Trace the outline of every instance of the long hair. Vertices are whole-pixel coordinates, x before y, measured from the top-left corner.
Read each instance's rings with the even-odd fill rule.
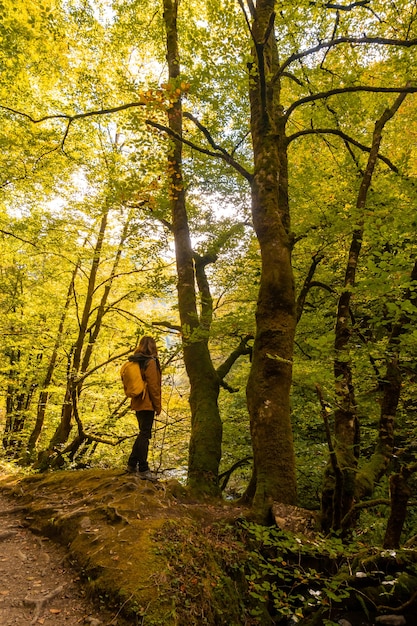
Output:
[[[150,336],[143,336],[134,352],[135,354],[140,353],[144,354],[144,355],[157,357],[158,353],[156,343],[154,338]]]

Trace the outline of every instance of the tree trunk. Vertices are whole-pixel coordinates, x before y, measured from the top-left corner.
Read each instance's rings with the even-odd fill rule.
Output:
[[[113,282],[116,275],[123,250],[129,231],[131,219],[130,212],[126,219],[110,275],[106,281],[100,303],[97,309],[94,321],[91,323],[86,332],[88,335],[88,342],[85,348],[79,371],[80,376],[86,373],[88,369],[93,351],[102,326],[103,319],[106,313],[106,309]],[[83,431],[81,418],[79,416],[75,419],[79,425],[78,433],[69,447],[69,457],[71,461],[75,458],[78,450],[85,441],[85,437],[82,433]],[[75,412],[75,406],[82,391],[82,383],[78,383],[71,393],[71,410],[74,415]]]
[[[408,501],[412,494],[412,490],[407,483],[408,477],[417,470],[417,464],[409,466],[404,466],[398,474],[393,474],[390,478],[391,508],[384,538],[383,547],[387,549],[396,549],[400,547],[400,540],[406,516]]]
[[[58,350],[61,343],[66,317],[70,304],[73,293],[75,279],[80,265],[77,263],[72,274],[71,280],[62,314],[59,324],[58,331],[46,374],[42,384],[37,406],[37,413],[35,425],[29,438],[26,450],[26,461],[30,460],[38,442],[43,428],[47,404],[49,399],[49,393],[48,388],[52,380],[58,354]]]
[[[272,78],[278,62],[273,24],[275,3],[270,0],[259,0],[253,14],[252,35],[255,43],[254,60],[250,75],[251,130],[254,160],[254,176],[251,190],[253,223],[261,251],[261,277],[256,312],[256,334],[254,343],[252,365],[247,387],[247,397],[256,475],[256,487],[253,503],[254,515],[262,521],[267,520],[273,500],[295,505],[296,499],[295,461],[290,413],[290,396],[294,339],[296,323],[296,303],[291,259],[292,245],[288,200],[287,143],[285,132],[286,119],[279,104],[279,81]]]
[[[344,289],[339,299],[336,322],[334,346],[335,350],[334,371],[336,406],[335,414],[334,445],[338,470],[341,474],[341,493],[336,493],[333,468],[329,463],[326,473],[322,499],[322,523],[324,531],[340,529],[342,520],[353,506],[355,499],[356,481],[359,453],[360,432],[349,351],[350,333],[350,309],[352,294],[356,279],[356,274],[364,229],[364,221],[363,214],[382,139],[382,132],[385,125],[394,115],[406,97],[404,93],[398,96],[391,108],[385,110],[375,124],[373,134],[371,147],[366,168],[363,174],[356,204],[358,212],[358,226],[353,233],[344,280]]]
[[[401,337],[405,329],[411,320],[408,314],[402,313],[399,320],[393,324],[387,347],[385,374],[379,384],[382,395],[378,439],[375,450],[369,462],[365,463],[357,475],[355,494],[357,500],[371,496],[375,485],[385,473],[392,458],[394,446],[394,428],[397,409],[400,398],[402,383],[402,375],[400,365],[400,347]],[[404,295],[404,301],[408,301],[415,305],[417,304],[417,299],[411,290],[407,289]],[[417,260],[411,272],[411,281],[417,281]]]
[[[191,431],[189,450],[188,483],[190,488],[197,493],[219,494],[218,471],[221,455],[222,427],[218,406],[219,379],[212,362],[208,346],[209,331],[211,318],[211,299],[203,267],[195,257],[191,246],[182,170],[182,104],[179,96],[168,111],[168,127],[178,138],[172,139],[168,159],[168,173],[170,180],[170,197],[172,217],[172,230],[174,235],[177,273],[178,280],[177,285],[179,310],[182,334],[184,361],[190,385]],[[167,40],[167,57],[170,81],[174,86],[178,81],[180,71],[177,32],[177,18],[178,0],[164,0],[164,16]],[[197,312],[196,289],[196,279],[201,291],[201,319]]]
[[[24,377],[19,379],[18,367],[21,357],[20,350],[12,350],[10,355],[9,384],[7,385],[6,400],[5,423],[4,432],[2,441],[4,449],[7,451],[7,456],[17,458],[23,446],[23,440],[21,434],[24,429],[26,421],[35,390],[37,386],[36,382],[28,380],[27,376],[29,371],[24,374]]]
[[[100,226],[89,276],[86,298],[85,299],[77,340],[74,346],[68,362],[67,385],[61,412],[61,419],[48,445],[48,450],[41,452],[39,456],[38,462],[42,467],[49,464],[51,457],[51,452],[54,448],[67,442],[73,425],[73,405],[72,401],[73,393],[76,392],[78,396],[80,392],[80,386],[78,380],[80,373],[84,344],[87,333],[92,306],[94,293],[95,293],[96,281],[108,218],[110,208],[106,207],[102,215]]]

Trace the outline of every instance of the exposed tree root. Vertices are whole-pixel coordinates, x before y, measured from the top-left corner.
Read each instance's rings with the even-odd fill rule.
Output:
[[[56,597],[63,590],[65,585],[60,585],[45,596],[40,598],[34,598],[26,597],[24,600],[24,604],[27,606],[34,606],[35,610],[34,615],[30,623],[31,625],[36,624],[41,615],[42,611],[47,603]]]

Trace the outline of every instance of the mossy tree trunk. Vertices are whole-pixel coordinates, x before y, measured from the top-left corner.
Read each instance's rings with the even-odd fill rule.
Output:
[[[386,109],[374,125],[372,143],[366,167],[362,176],[356,204],[357,212],[356,222],[358,226],[354,229],[348,256],[343,289],[339,299],[336,320],[334,348],[335,348],[334,372],[336,404],[334,430],[334,452],[337,465],[338,480],[334,470],[334,462],[328,464],[322,494],[322,523],[324,531],[341,529],[342,521],[354,505],[356,494],[358,462],[360,451],[360,429],[357,406],[355,396],[351,362],[349,353],[351,332],[351,315],[350,310],[364,231],[364,211],[382,140],[382,132],[386,124],[395,114],[406,97],[406,93],[401,93],[391,107]],[[386,467],[392,453],[392,445],[380,447],[382,467]],[[385,431],[381,435],[386,441],[389,430],[386,420],[382,419],[380,425]]]
[[[182,335],[184,361],[190,384],[191,431],[189,450],[188,483],[190,488],[197,493],[219,494],[218,471],[221,456],[222,426],[218,405],[219,379],[212,362],[208,346],[212,307],[209,288],[205,275],[204,268],[209,259],[204,260],[195,256],[191,244],[182,169],[182,103],[179,97],[168,111],[168,125],[174,136],[171,142],[168,159],[168,172],[170,183],[170,197],[172,217],[172,227],[175,243],[178,301]],[[178,0],[164,0],[164,15],[167,43],[167,57],[170,83],[176,84],[180,75],[177,23]],[[197,309],[196,282],[200,291],[201,299],[201,315]]]
[[[181,98],[177,98],[168,111],[168,126],[166,130],[171,138],[168,156],[168,169],[172,222],[170,227],[174,237],[176,259],[178,303],[184,361],[190,385],[191,432],[189,446],[188,473],[188,486],[197,495],[203,494],[220,495],[218,471],[221,458],[222,424],[218,404],[220,385],[231,391],[224,378],[239,357],[252,351],[247,344],[249,337],[242,339],[239,345],[218,368],[214,367],[209,348],[209,341],[213,311],[213,304],[205,268],[217,260],[214,254],[198,255],[193,251],[190,235],[182,167],[182,156],[183,112]],[[180,87],[180,68],[177,25],[178,0],[164,0],[164,16],[166,33],[169,80],[173,87]],[[195,122],[194,116],[187,116]]]
[[[261,276],[256,311],[256,334],[254,343],[252,365],[248,382],[247,393],[256,478],[256,487],[252,503],[255,516],[262,521],[267,519],[273,500],[295,505],[296,499],[295,461],[290,414],[290,392],[292,377],[293,346],[296,323],[296,303],[291,259],[292,245],[288,198],[287,143],[285,132],[286,119],[280,104],[280,81],[274,78],[279,64],[274,29],[274,2],[270,0],[259,0],[252,10],[252,36],[254,43],[254,60],[250,70],[250,92],[251,126],[254,162],[254,174],[251,188],[253,222],[261,252]]]
[[[400,541],[401,535],[406,518],[408,501],[412,495],[412,490],[407,481],[417,470],[417,464],[416,463],[402,467],[399,473],[393,474],[390,479],[391,509],[387,524],[386,530],[383,543],[383,547],[387,549],[396,549],[400,547]]]

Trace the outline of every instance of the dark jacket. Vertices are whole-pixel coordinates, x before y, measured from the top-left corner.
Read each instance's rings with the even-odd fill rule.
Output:
[[[137,353],[129,357],[128,360],[139,363],[141,370],[142,377],[146,384],[146,390],[144,396],[132,398],[131,403],[131,408],[136,411],[149,410],[154,410],[157,416],[161,411],[161,370],[159,361],[156,357],[152,357],[141,353]]]

